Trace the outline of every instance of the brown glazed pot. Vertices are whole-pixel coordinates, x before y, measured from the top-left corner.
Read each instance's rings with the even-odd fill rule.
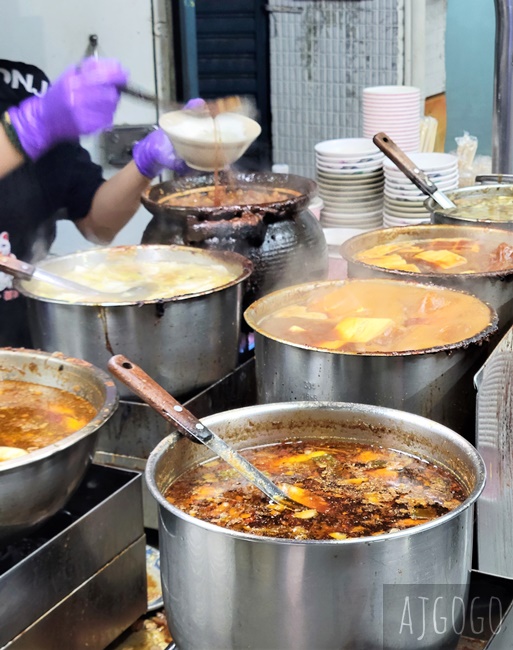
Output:
[[[327,248],[320,222],[306,209],[316,189],[315,181],[302,177],[288,174],[258,173],[222,173],[218,174],[220,184],[250,189],[257,187],[282,188],[296,191],[300,193],[278,202],[246,205],[211,207],[178,207],[161,204],[163,197],[187,190],[214,185],[214,174],[208,174],[171,181],[151,186],[142,196],[142,204],[154,215],[143,235],[142,244],[182,244],[208,249],[235,251],[250,259],[254,266],[254,271],[247,284],[246,304],[274,290],[309,280],[323,279],[327,276],[328,262]]]

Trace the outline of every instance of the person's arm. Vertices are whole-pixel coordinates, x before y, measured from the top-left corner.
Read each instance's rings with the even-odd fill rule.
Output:
[[[140,206],[140,196],[150,183],[150,179],[140,173],[134,161],[132,161],[116,174],[100,186],[94,196],[90,211],[85,217],[75,222],[76,226],[85,238],[96,243],[106,244],[111,242],[116,235],[128,222]]]
[[[110,243],[119,231],[123,228],[140,206],[140,197],[152,179],[166,169],[179,173],[185,171],[186,167],[184,161],[177,157],[171,142],[161,129],[156,129],[135,145],[133,151],[133,160],[119,172],[100,186],[94,195],[90,210],[85,217],[75,222],[78,229],[90,241],[103,244]],[[201,107],[205,104],[200,98],[188,101],[187,108]]]
[[[22,153],[18,150],[16,148],[10,140],[4,127],[0,125],[0,178],[5,176],[23,164],[24,160]]]

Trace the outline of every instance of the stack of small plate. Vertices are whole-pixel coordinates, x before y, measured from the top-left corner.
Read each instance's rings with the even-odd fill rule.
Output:
[[[385,194],[383,212],[383,226],[388,227],[421,224],[430,222],[430,212],[423,206],[427,197],[388,159],[384,162],[385,184]],[[410,153],[409,157],[415,164],[429,176],[441,191],[447,192],[458,188],[459,179],[457,158],[451,154],[439,153]]]
[[[420,150],[420,129],[421,119],[420,88],[405,86],[377,86],[365,88],[363,92],[363,137],[372,139],[377,132],[384,132],[402,149],[408,152]]]
[[[324,228],[348,228],[371,229],[382,226],[383,192],[384,183],[383,166],[384,156],[371,140],[360,138],[347,138],[320,142],[315,146],[316,166],[316,177],[319,195],[325,204],[321,212],[321,222]]]

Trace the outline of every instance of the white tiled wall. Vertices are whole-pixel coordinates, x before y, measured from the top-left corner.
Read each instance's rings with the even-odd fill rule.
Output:
[[[292,172],[309,176],[314,176],[314,144],[320,140],[341,137],[358,137],[361,131],[360,102],[362,89],[367,86],[402,83],[403,67],[402,16],[402,0],[366,0],[358,2],[319,0],[289,3],[304,10],[300,13],[289,13],[278,11],[284,5],[283,0],[271,0],[269,4],[277,9],[271,15],[271,87],[273,143],[273,159],[275,163],[288,163]]]
[[[298,0],[286,3],[281,0],[269,0],[272,10],[270,28],[271,56],[271,87],[273,150],[273,162],[288,164],[291,172],[313,177],[314,173],[314,144],[325,139],[361,136],[361,95],[365,86],[411,83],[420,87],[423,97],[445,91],[445,27],[447,0]]]

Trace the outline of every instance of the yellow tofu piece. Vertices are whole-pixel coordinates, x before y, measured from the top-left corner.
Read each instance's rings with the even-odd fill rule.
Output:
[[[344,319],[334,327],[337,332],[346,342],[361,343],[366,343],[385,333],[390,328],[394,326],[394,321],[389,318],[375,318],[349,317]]]
[[[402,257],[396,253],[390,255],[366,260],[366,263],[386,269],[410,271],[419,272],[419,268],[415,264],[410,264]]]
[[[338,532],[333,532],[329,533],[330,536],[331,537],[336,540],[342,540],[347,539],[347,534],[342,533]]]
[[[369,259],[382,257],[388,255],[401,248],[403,244],[399,243],[393,243],[391,244],[386,244],[378,245],[366,250],[359,252],[355,257],[359,260],[363,260],[367,261]]]
[[[462,265],[468,262],[466,258],[458,254],[451,251],[442,249],[443,250],[429,250],[415,255],[415,259],[420,259],[442,269],[447,269]]]
[[[289,328],[289,332],[294,333],[302,333],[307,331],[303,328],[299,326],[294,325]]]

